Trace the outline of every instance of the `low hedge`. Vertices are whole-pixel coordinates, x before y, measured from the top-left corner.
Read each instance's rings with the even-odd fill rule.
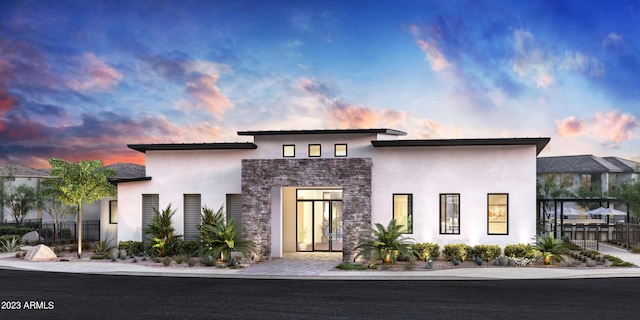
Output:
[[[126,254],[138,255],[142,253],[144,253],[144,247],[143,242],[139,241],[119,241],[118,245],[118,249],[120,250],[124,250],[128,253]]]
[[[29,227],[23,227],[17,228],[19,227],[6,226],[2,226],[4,227],[0,227],[0,236],[7,235],[19,235],[21,236],[29,232],[34,231],[34,229]]]
[[[511,258],[522,258],[533,259],[535,256],[535,247],[530,244],[524,244],[520,243],[518,244],[507,244],[504,249],[504,255]]]
[[[470,245],[462,244],[450,244],[444,245],[444,249],[442,250],[442,254],[446,260],[451,260],[464,261],[471,258],[472,248]]]
[[[434,260],[438,258],[440,254],[440,246],[436,243],[425,242],[423,243],[416,243],[412,245],[412,249],[419,259],[434,259]]]
[[[480,244],[473,247],[472,249],[471,256],[475,257],[479,257],[481,260],[489,262],[494,260],[501,254],[502,250],[499,245],[484,245]]]

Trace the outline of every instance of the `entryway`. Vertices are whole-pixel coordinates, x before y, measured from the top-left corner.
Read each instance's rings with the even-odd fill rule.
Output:
[[[301,252],[313,252],[317,251],[328,252],[341,252],[343,249],[343,228],[342,205],[342,189],[303,189],[301,188],[296,190],[296,233],[297,247],[296,251]]]

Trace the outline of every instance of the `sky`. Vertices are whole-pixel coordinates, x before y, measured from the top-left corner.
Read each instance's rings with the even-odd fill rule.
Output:
[[[106,165],[119,162],[144,163],[144,154],[127,148],[127,144],[154,143],[189,143],[247,141],[236,131],[261,130],[364,128],[393,128],[409,133],[403,139],[550,137],[551,141],[540,156],[590,154],[640,160],[640,0],[514,1],[489,0],[301,1],[168,1],[57,1],[1,0],[0,5],[0,162],[47,168],[51,156],[71,161],[99,159]]]

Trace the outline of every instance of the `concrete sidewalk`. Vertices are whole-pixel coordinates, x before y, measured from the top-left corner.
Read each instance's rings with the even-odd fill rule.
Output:
[[[321,280],[490,280],[513,279],[565,279],[621,277],[640,277],[640,268],[634,267],[595,269],[587,268],[583,269],[542,267],[460,268],[441,270],[385,271],[342,271],[334,268],[340,263],[341,254],[317,254],[315,259],[305,259],[304,256],[287,257],[259,263],[243,269],[195,268],[170,268],[146,266],[129,263],[97,262],[31,262],[5,258],[14,257],[13,253],[0,254],[0,269],[111,275],[194,277],[261,279],[298,279]],[[602,244],[600,248],[601,252],[619,257],[640,266],[640,255],[632,254],[618,248]]]

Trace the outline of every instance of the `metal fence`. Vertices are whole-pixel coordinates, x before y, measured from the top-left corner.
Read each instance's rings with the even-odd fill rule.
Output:
[[[57,243],[75,243],[77,239],[77,222],[73,221],[69,221],[59,222],[57,227],[53,222],[47,223],[32,221],[27,222],[23,222],[22,226],[31,228],[38,232],[44,243],[48,244]],[[100,220],[89,220],[87,221],[83,221],[82,240],[88,242],[100,240]],[[3,224],[3,226],[15,226],[15,224]]]
[[[579,246],[584,250],[599,250],[599,242],[610,240],[611,238],[610,226],[606,224],[582,224],[579,223],[575,224],[565,224],[560,227],[561,236],[566,239],[570,239],[575,244]]]
[[[612,240],[619,242],[625,247],[630,248],[640,245],[640,225],[634,224],[619,223],[614,226],[613,238]]]

